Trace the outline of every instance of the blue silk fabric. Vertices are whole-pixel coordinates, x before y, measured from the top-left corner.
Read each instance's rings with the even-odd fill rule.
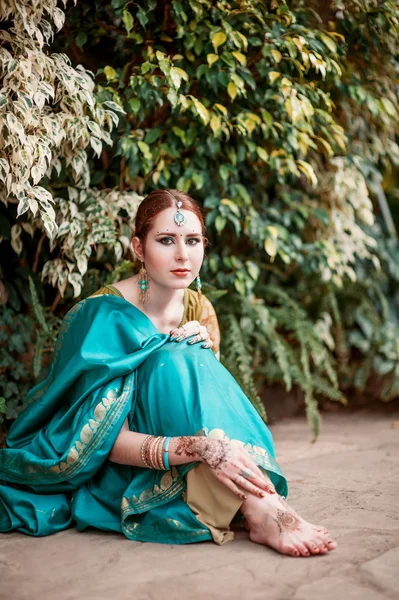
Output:
[[[184,499],[186,484],[185,474],[198,463],[173,467],[167,472],[115,464],[107,458],[126,418],[131,430],[148,434],[173,436],[200,435],[215,439],[238,440],[260,466],[267,471],[280,494],[287,496],[287,484],[274,458],[273,442],[270,432],[235,380],[209,349],[204,349],[198,344],[171,341],[169,335],[159,333],[147,315],[122,298],[104,295],[80,301],[65,316],[56,345],[53,363],[48,377],[28,394],[25,409],[11,427],[7,439],[7,448],[0,451],[0,532],[16,530],[36,537],[52,534],[74,525],[80,530],[92,527],[108,531],[118,531],[133,540],[180,544],[212,539],[210,530],[196,518]]]

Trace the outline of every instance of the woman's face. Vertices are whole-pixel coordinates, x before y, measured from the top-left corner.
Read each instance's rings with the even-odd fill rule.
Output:
[[[204,258],[204,247],[201,224],[197,216],[192,211],[181,209],[186,219],[186,223],[182,226],[178,226],[174,221],[174,217],[177,211],[177,207],[171,207],[164,210],[157,215],[152,226],[144,242],[144,251],[137,237],[133,239],[133,247],[137,256],[144,262],[149,279],[158,285],[175,289],[187,288],[199,273]]]

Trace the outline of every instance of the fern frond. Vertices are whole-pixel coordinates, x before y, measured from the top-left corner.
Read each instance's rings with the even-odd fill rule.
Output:
[[[225,365],[237,380],[252,403],[262,418],[266,419],[266,412],[263,404],[259,396],[254,382],[252,368],[252,358],[246,347],[242,332],[237,317],[231,314],[220,317],[224,332],[222,350],[222,360]]]
[[[35,347],[35,353],[33,363],[33,370],[34,376],[36,380],[40,373],[42,365],[42,353],[45,346],[45,338],[42,334],[38,334]]]
[[[39,301],[38,296],[32,279],[29,275],[29,285],[32,301],[33,310],[37,321],[40,325],[43,331],[47,334],[49,334],[49,330],[48,326],[46,322],[45,312],[42,306]]]

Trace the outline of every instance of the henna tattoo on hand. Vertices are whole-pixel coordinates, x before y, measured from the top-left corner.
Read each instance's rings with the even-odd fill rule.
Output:
[[[282,510],[277,508],[277,515],[276,520],[281,533],[286,532],[291,532],[300,530],[300,522],[298,518],[293,514],[287,511]]]
[[[175,449],[175,453],[180,456],[183,455],[194,459],[201,457],[205,464],[211,468],[216,470],[226,458],[226,451],[225,444],[220,440],[208,440],[207,438],[199,437],[184,436],[177,438],[177,444]]]

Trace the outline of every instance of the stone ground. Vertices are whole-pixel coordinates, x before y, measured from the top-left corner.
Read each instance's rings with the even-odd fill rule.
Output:
[[[399,416],[362,413],[353,414],[327,414],[324,418],[320,437],[316,444],[311,444],[311,434],[304,419],[292,419],[280,422],[272,427],[278,459],[290,482],[290,503],[305,517],[313,522],[326,525],[339,544],[338,549],[325,556],[302,558],[283,557],[271,550],[251,543],[243,531],[238,531],[234,542],[221,546],[206,542],[183,546],[169,546],[129,541],[122,536],[93,531],[80,534],[72,529],[47,538],[33,538],[18,534],[0,535],[0,600],[177,600],[189,599],[276,600],[397,600],[399,596]]]

